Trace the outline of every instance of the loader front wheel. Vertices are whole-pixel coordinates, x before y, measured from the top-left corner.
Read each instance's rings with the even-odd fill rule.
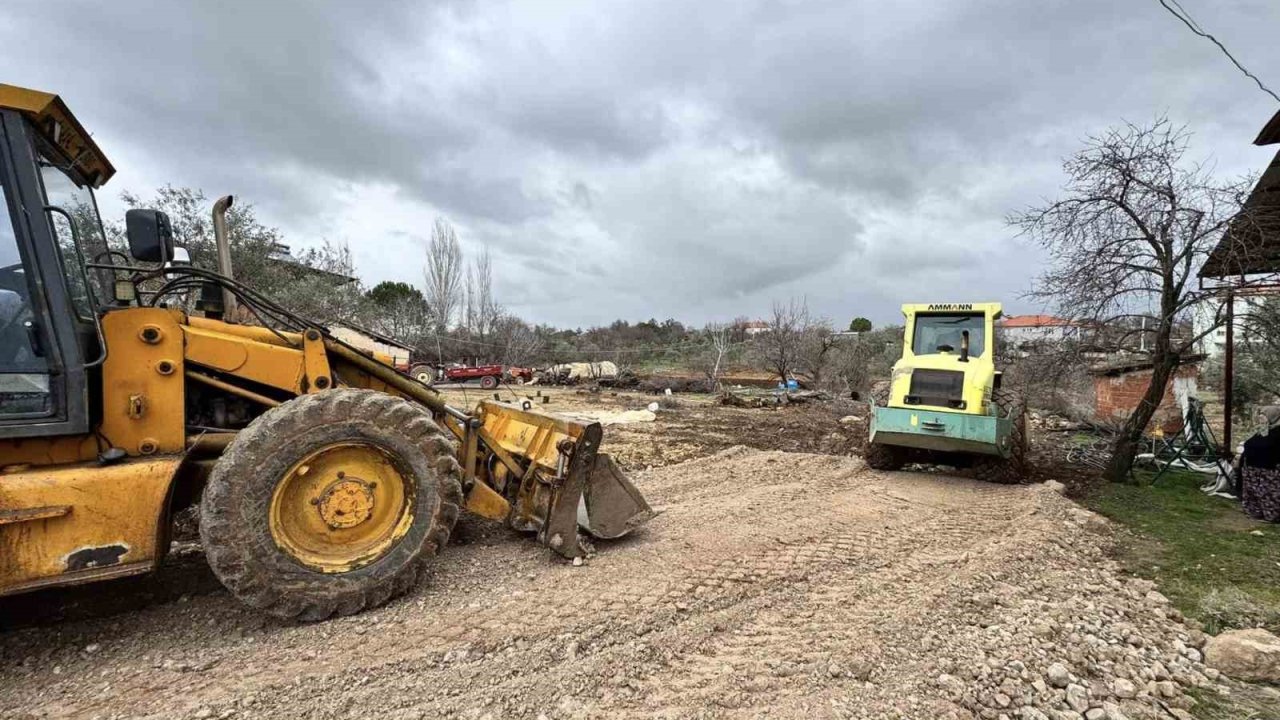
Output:
[[[996,404],[1000,417],[1011,417],[1008,457],[986,455],[974,456],[971,467],[972,474],[976,479],[1002,484],[1017,484],[1025,481],[1026,469],[1027,438],[1025,420],[1025,405],[1020,395],[1008,389],[995,389],[992,400]]]
[[[278,617],[310,621],[359,612],[410,590],[426,562],[447,543],[461,504],[460,471],[451,446],[426,409],[394,396],[369,390],[337,389],[300,397],[269,410],[238,435],[213,470],[201,500],[201,537],[211,568],[223,584],[244,603]]]

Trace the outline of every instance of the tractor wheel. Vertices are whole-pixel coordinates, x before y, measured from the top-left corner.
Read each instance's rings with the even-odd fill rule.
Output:
[[[426,409],[396,397],[368,389],[336,389],[295,398],[264,413],[237,436],[211,474],[200,503],[200,535],[212,571],[231,592],[248,605],[278,617],[314,621],[371,608],[411,589],[428,559],[446,545],[461,506],[460,470],[451,445]]]
[[[891,471],[901,469],[907,460],[907,449],[899,446],[868,442],[864,454],[864,459],[872,469]],[[889,400],[890,386],[888,382],[882,381],[873,385],[870,392],[871,399],[868,409],[869,417],[874,414],[874,408],[878,406],[886,406]]]
[[[498,378],[494,376],[485,376],[481,378],[481,387],[485,389],[492,389],[498,386]]]
[[[1001,416],[1008,416],[1013,420],[1010,435],[1011,452],[1007,458],[986,455],[974,456],[971,468],[974,477],[981,480],[1003,484],[1017,484],[1024,481],[1026,473],[1027,440],[1025,418],[1025,406],[1021,396],[1010,390],[998,389],[993,392],[993,401],[996,405]]]
[[[408,371],[409,375],[423,384],[430,385],[435,381],[436,377],[435,369],[430,365],[423,363],[419,363],[410,367]]]

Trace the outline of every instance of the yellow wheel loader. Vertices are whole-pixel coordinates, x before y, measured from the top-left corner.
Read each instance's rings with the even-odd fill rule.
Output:
[[[107,248],[93,193],[115,170],[58,96],[0,84],[0,596],[153,571],[166,555],[173,513],[198,504],[202,545],[214,574],[243,602],[276,616],[312,620],[361,611],[409,590],[428,559],[444,547],[461,510],[535,534],[539,542],[568,559],[583,555],[589,546],[584,533],[604,539],[623,535],[653,516],[645,500],[601,448],[601,426],[534,411],[531,406],[485,400],[469,410],[451,406],[425,384],[332,337],[323,327],[293,314],[232,278],[225,220],[231,197],[221,198],[212,210],[221,272],[175,264],[172,231],[163,212],[135,209],[126,214],[128,254]],[[224,318],[255,316],[262,324],[237,324]],[[198,293],[195,310],[173,299]]]
[[[1019,395],[1001,386],[1002,374],[995,369],[995,322],[1003,313],[1000,303],[904,304],[905,340],[901,358],[893,365],[890,382],[873,389],[866,461],[874,469],[897,470],[910,463],[939,464],[969,469],[980,479],[1003,483],[1017,483],[1024,480],[1026,447],[1025,408]]]

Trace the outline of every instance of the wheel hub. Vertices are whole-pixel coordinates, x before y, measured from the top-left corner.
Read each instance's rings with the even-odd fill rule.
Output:
[[[317,500],[317,508],[325,522],[330,528],[337,529],[352,528],[368,520],[373,513],[375,502],[374,488],[370,483],[358,478],[342,477],[340,472],[340,477],[328,486]]]
[[[328,573],[347,572],[375,561],[389,550],[409,531],[414,519],[414,482],[411,475],[405,474],[390,451],[362,441],[345,441],[317,447],[297,461],[280,479],[272,496],[269,512],[271,534],[277,545],[299,563],[309,568]]]

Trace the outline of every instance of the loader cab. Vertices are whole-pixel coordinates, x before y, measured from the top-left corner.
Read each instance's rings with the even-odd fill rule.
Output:
[[[100,309],[110,305],[113,280],[109,271],[89,269],[91,262],[104,262],[109,253],[93,190],[113,175],[114,169],[56,95],[0,84],[0,439],[86,434],[91,426],[91,392],[101,392],[94,375],[105,355],[99,324]]]

